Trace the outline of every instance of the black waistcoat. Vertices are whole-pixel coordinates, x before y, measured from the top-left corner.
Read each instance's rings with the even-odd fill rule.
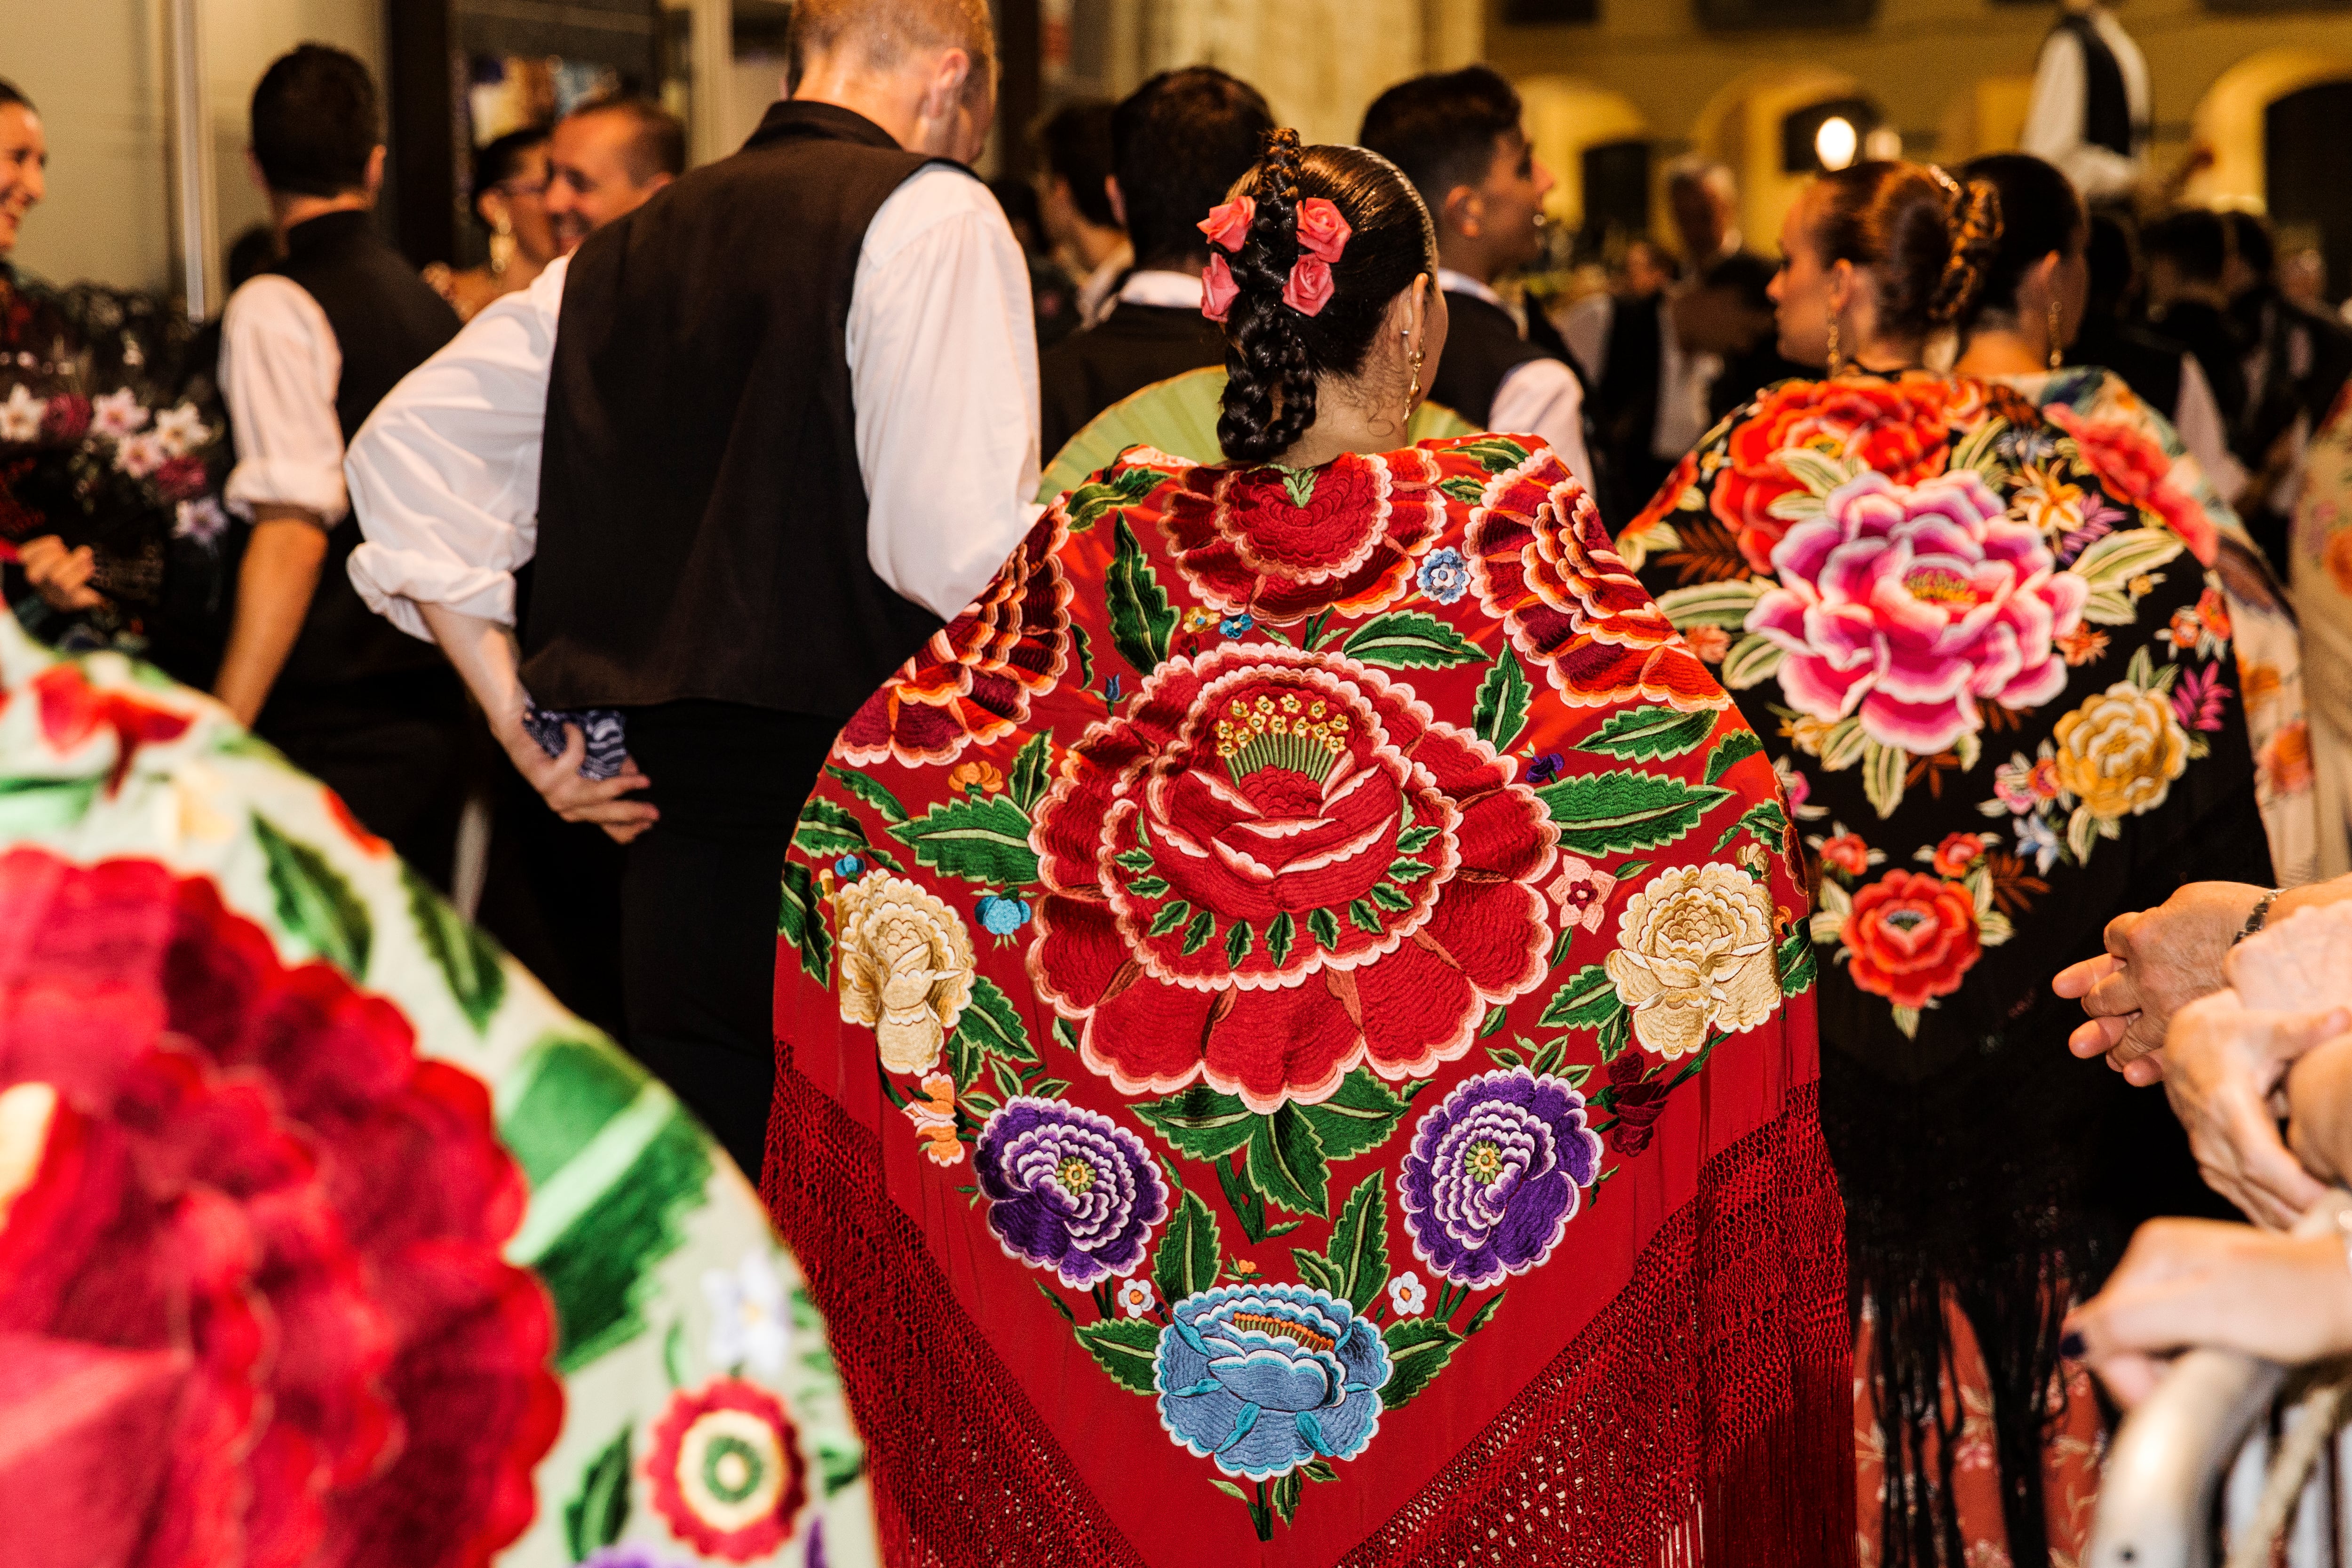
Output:
[[[852,713],[940,624],[884,584],[867,563],[867,500],[858,460],[845,333],[858,258],[868,225],[891,193],[927,163],[863,117],[829,104],[777,103],[740,153],[688,174],[646,205],[592,235],[571,260],[548,393],[534,584],[523,630],[524,686],[549,707],[638,706],[699,698],[839,719]]]
[[[270,270],[299,286],[319,304],[334,334],[341,358],[335,412],[346,445],[393,386],[454,336],[459,324],[454,312],[398,252],[376,236],[369,212],[336,211],[295,226],[287,235],[288,256]],[[369,610],[350,582],[347,561],[362,537],[356,520],[347,516],[330,531],[328,550],[304,624],[275,689],[286,691],[311,690],[378,676],[443,669],[446,663],[434,645],[408,636]]]
[[[2083,57],[2085,84],[2083,137],[2085,143],[2102,146],[2122,156],[2130,156],[2134,149],[2134,131],[2125,80],[2117,58],[2087,16],[2062,16],[2053,31],[2071,33],[2076,39]]]
[[[1521,336],[1517,324],[1505,309],[1475,295],[1448,289],[1449,325],[1445,342],[1429,394],[1432,400],[1455,411],[1477,429],[1489,428],[1493,400],[1505,376],[1518,365],[1549,356]]]

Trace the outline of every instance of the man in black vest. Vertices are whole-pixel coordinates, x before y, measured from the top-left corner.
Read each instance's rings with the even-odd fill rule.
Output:
[[[236,463],[226,489],[229,508],[254,524],[240,569],[232,628],[215,691],[236,716],[336,791],[363,825],[390,841],[424,876],[446,886],[462,800],[467,719],[462,691],[444,661],[368,611],[350,582],[345,564],[358,541],[341,468],[346,443],[392,386],[455,334],[458,320],[406,260],[376,236],[371,213],[383,165],[377,92],[363,65],[343,51],[307,44],[273,62],[252,95],[250,155],[286,256],[233,294],[225,314],[219,377],[230,416]]]
[[[351,568],[370,603],[415,635],[435,637],[472,687],[509,757],[562,816],[598,822],[630,847],[620,918],[629,1047],[703,1117],[751,1175],[760,1170],[774,1058],[771,1018],[779,872],[800,806],[843,721],[991,577],[1036,514],[1036,381],[1026,266],[998,203],[969,170],[994,111],[992,37],[982,0],[800,0],[791,22],[795,87],[738,154],[694,171],[547,268],[530,289],[496,302],[395,392],[353,444],[346,468],[368,541]],[[534,703],[562,716],[618,710],[630,760],[614,777],[585,778],[583,725],[528,722]],[[535,572],[518,643],[513,569],[529,559]],[[544,753],[531,725],[566,737],[560,756]]]
[[[1274,127],[1270,109],[1256,89],[1213,66],[1170,70],[1150,79],[1117,107],[1112,115],[1111,204],[1127,228],[1137,260],[1105,319],[1057,343],[1041,358],[1044,455],[1049,461],[1067,440],[1102,411],[1144,387],[1181,373],[1225,362],[1221,328],[1201,316],[1202,272],[1208,263],[1206,242],[1197,226],[1260,156],[1263,134]]]
[[[2142,176],[2151,129],[2152,102],[2144,55],[2106,6],[2093,0],[2063,0],[2062,16],[2042,45],[2019,144],[2022,150],[2052,163],[2068,175],[2087,203],[2127,196]]]
[[[1532,264],[1542,253],[1542,202],[1555,183],[1525,134],[1519,96],[1499,74],[1482,65],[1412,79],[1385,90],[1368,109],[1360,134],[1360,143],[1395,163],[1419,191],[1435,226],[1450,324],[1429,395],[1477,427],[1541,436],[1588,489],[1594,480],[1584,430],[1583,388],[1566,361],[1528,342],[1525,325],[1510,313],[1492,286],[1495,279]]]

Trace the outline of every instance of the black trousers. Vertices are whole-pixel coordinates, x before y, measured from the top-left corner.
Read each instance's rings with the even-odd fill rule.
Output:
[[[442,668],[273,693],[254,724],[255,732],[279,748],[292,763],[332,788],[361,824],[390,843],[418,873],[445,892],[449,886],[472,747],[469,732],[476,725],[455,671]]]
[[[645,794],[661,811],[660,820],[629,846],[622,882],[622,975],[629,1050],[697,1113],[755,1184],[760,1176],[774,1074],[773,987],[781,871],[798,816],[839,729],[838,721],[709,701],[686,701],[626,711],[628,751],[652,784]]]
[[[478,920],[570,1010],[620,1040],[629,1033],[624,997],[621,925],[622,892],[627,852],[594,824],[567,822],[559,817],[501,752],[488,758],[484,771],[492,805],[489,851]]]

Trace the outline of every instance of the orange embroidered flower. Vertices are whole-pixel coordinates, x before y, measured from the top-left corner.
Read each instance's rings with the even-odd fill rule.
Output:
[[[945,1167],[961,1163],[966,1152],[956,1125],[955,1084],[947,1073],[933,1072],[921,1079],[920,1092],[902,1109],[913,1123],[923,1152],[933,1163]]]
[[[2095,660],[2104,655],[2109,644],[2109,635],[2084,624],[2057,635],[2053,639],[2068,667],[2078,667]]]
[[[1953,833],[1946,836],[1933,853],[1932,865],[1937,876],[1948,879],[1958,879],[1983,853],[1984,846],[1978,835]]]
[[[1719,665],[1727,656],[1732,644],[1729,635],[1723,627],[1704,625],[1692,627],[1684,635],[1691,648],[1705,662],[1710,665]]]
[[[2209,586],[2200,595],[2196,606],[2196,616],[2215,638],[2227,639],[2231,634],[2231,624],[2225,600],[2219,592]]]
[[[1865,874],[1870,863],[1870,852],[1866,842],[1858,835],[1845,831],[1828,838],[1820,847],[1822,860],[1854,878]]]
[[[2277,794],[2294,794],[2310,788],[2314,781],[2313,763],[2307,728],[2304,722],[2298,721],[2282,726],[2265,744],[2259,759],[2260,772]]]
[[[967,791],[976,788],[985,794],[994,795],[1001,792],[1004,786],[1003,775],[997,768],[983,761],[974,760],[956,765],[949,773],[949,785],[953,790]]]

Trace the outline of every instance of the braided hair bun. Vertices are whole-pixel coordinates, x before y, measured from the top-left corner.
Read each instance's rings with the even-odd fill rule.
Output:
[[[1867,272],[1874,280],[1878,330],[1893,337],[1921,338],[1962,318],[1983,285],[1999,249],[2002,226],[1998,192],[1990,181],[1971,180],[1964,185],[1938,168],[1901,161],[1866,161],[1821,177],[1820,205],[1812,234],[1825,267],[1843,259]]]
[[[1361,148],[1302,144],[1295,129],[1267,132],[1262,159],[1234,185],[1228,199],[1249,196],[1255,211],[1237,250],[1224,257],[1235,289],[1225,321],[1227,378],[1217,433],[1225,457],[1236,462],[1267,462],[1295,446],[1316,423],[1318,378],[1360,373],[1391,300],[1423,273],[1436,280],[1434,227],[1410,182],[1388,161]],[[1329,263],[1330,297],[1312,313],[1285,301],[1286,289],[1301,257],[1297,226],[1301,205],[1318,198],[1333,204],[1349,231],[1338,259]]]

